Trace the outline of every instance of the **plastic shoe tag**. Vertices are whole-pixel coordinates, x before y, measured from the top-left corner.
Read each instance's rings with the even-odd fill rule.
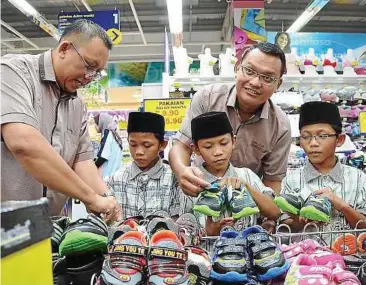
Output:
[[[134,255],[147,256],[148,249],[144,246],[130,245],[120,244],[116,244],[109,247],[109,253],[115,253],[130,254]]]
[[[228,186],[227,191],[228,202],[229,201],[233,200],[232,199],[233,193],[233,187],[232,186]]]

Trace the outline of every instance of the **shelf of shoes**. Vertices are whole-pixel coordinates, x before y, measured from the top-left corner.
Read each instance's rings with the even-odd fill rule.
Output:
[[[348,76],[337,75],[335,76],[319,75],[315,76],[295,75],[283,75],[283,83],[297,84],[301,83],[318,84],[334,84],[353,85],[366,84],[366,75]],[[179,83],[183,86],[184,85],[190,85],[192,84],[197,85],[201,85],[217,83],[235,83],[235,77],[229,76],[225,76],[217,75],[209,77],[203,77],[195,74],[188,77],[181,77],[169,76],[169,82],[171,86],[175,83]]]

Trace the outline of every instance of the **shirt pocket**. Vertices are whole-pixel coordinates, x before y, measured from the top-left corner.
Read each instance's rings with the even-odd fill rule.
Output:
[[[63,157],[67,164],[71,166],[74,164],[75,156],[76,156],[79,143],[79,136],[74,133],[74,132],[70,130],[66,130],[64,138],[64,144],[63,149],[64,149],[63,153]]]
[[[244,161],[248,168],[249,168],[256,173],[258,173],[262,167],[262,161],[266,154],[270,153],[269,152],[266,148],[257,146],[256,144],[252,143],[248,145],[246,150],[245,153]]]

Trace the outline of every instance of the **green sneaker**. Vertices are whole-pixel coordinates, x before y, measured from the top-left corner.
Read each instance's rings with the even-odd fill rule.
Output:
[[[314,194],[309,196],[304,205],[300,211],[300,216],[304,217],[311,220],[329,223],[330,222],[330,218],[332,206],[328,198],[322,196],[314,195]]]
[[[293,191],[292,191],[285,194],[280,194],[280,196],[276,196],[274,200],[274,203],[284,212],[290,213],[295,215],[299,215],[300,211],[304,204],[304,201],[300,195],[299,192]]]
[[[246,187],[242,187],[241,190],[232,190],[232,197],[230,201],[229,202],[229,210],[232,214],[233,219],[238,219],[259,213],[259,210],[256,204],[248,191]]]
[[[89,214],[86,219],[82,218],[74,222],[70,223],[64,232],[61,238],[61,242],[59,248],[59,252],[60,256],[75,256],[84,254],[89,253],[104,253],[107,251],[108,231],[107,226],[102,219],[93,214]]]
[[[220,217],[222,211],[224,207],[226,199],[226,193],[220,189],[218,183],[214,183],[208,188],[199,194],[198,199],[195,204],[193,208],[194,211],[203,214],[207,216],[216,217]]]

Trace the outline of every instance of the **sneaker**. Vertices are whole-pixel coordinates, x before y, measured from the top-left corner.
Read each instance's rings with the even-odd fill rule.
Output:
[[[61,242],[63,232],[70,222],[69,218],[65,216],[56,216],[51,218],[53,225],[53,232],[51,238],[52,252],[53,284],[58,285],[68,284],[68,278],[66,272],[66,262],[65,258],[59,255],[59,246]]]
[[[344,233],[346,234],[341,234],[333,243],[331,247],[332,251],[343,255],[352,255],[356,253],[357,251],[357,243],[356,236],[352,234],[348,233]]]
[[[288,269],[290,265],[286,260],[280,248],[269,236],[260,226],[254,226],[250,227],[243,231],[242,236],[246,240],[247,244],[247,250],[251,263],[252,269],[256,272],[258,280],[262,282],[274,279],[279,276],[285,273]]]
[[[97,254],[91,253],[75,256],[66,256],[66,269],[70,284],[86,285],[90,285],[94,275],[99,275],[102,269],[104,258],[103,254],[99,253]]]
[[[358,278],[361,282],[361,284],[366,284],[366,262],[364,263],[362,264],[364,265],[361,265],[358,271],[357,276]]]
[[[198,221],[196,217],[191,213],[183,213],[176,221],[176,223],[179,229],[179,234],[181,239],[184,246],[198,246],[200,243],[200,235],[199,237],[200,232],[199,228],[200,226]]]
[[[58,253],[59,249],[59,246],[61,242],[62,235],[66,227],[69,225],[70,221],[69,217],[63,216],[55,216],[50,218],[53,223],[53,232],[51,237],[52,251],[54,253]]]
[[[125,233],[115,241],[115,244],[109,247],[109,253],[103,264],[103,269],[99,277],[100,285],[119,284],[129,285],[144,284],[146,283],[146,277],[147,255],[148,251],[147,246],[147,242],[143,233],[136,231],[131,231]]]
[[[110,228],[108,232],[108,245],[112,245],[117,239],[125,233],[131,231],[138,231],[138,222],[133,218],[129,218],[127,219],[122,221],[115,224],[111,227]]]
[[[333,268],[336,266],[338,266],[342,268],[345,268],[345,265],[343,257],[339,254],[325,251],[320,251],[309,255],[310,256],[314,259],[317,265],[326,265],[331,268]]]
[[[284,285],[308,285],[312,284],[317,285],[328,285],[335,284],[332,281],[333,275],[332,270],[326,266],[317,265],[315,260],[311,257],[305,254],[301,254],[294,260],[288,272],[285,280]]]
[[[345,270],[339,267],[335,267],[337,268],[333,269],[333,279],[335,283],[335,284],[350,285],[361,285],[361,283],[354,273]]]
[[[218,183],[214,183],[208,188],[199,194],[198,198],[193,208],[194,211],[209,216],[216,217],[220,217],[222,211],[224,207],[226,200],[226,193],[220,189]]]
[[[189,279],[189,285],[197,285],[195,284],[204,285],[208,285],[210,280],[209,279],[211,268],[211,259],[208,253],[204,250],[200,248],[196,247],[185,247],[186,252],[187,251],[188,255],[187,264],[186,262]]]
[[[89,253],[105,253],[107,249],[108,233],[106,225],[102,219],[93,214],[89,214],[86,219],[84,218],[78,220],[69,224],[65,230],[61,238],[61,242],[59,248],[59,252],[60,256],[74,256]]]
[[[150,249],[148,257],[148,270],[149,274],[148,283],[154,285],[166,285],[177,284],[188,285],[188,274],[186,270],[187,254],[182,244],[175,233],[169,230],[161,230],[152,235],[150,242]]]
[[[280,196],[276,196],[274,200],[274,202],[283,212],[287,212],[295,215],[299,215],[300,211],[304,204],[304,201],[301,196],[299,192],[295,191],[292,191],[285,194],[280,194]]]
[[[303,206],[300,211],[300,216],[304,217],[311,220],[329,223],[330,222],[330,218],[332,206],[330,202],[327,198],[322,196],[310,195]]]
[[[237,220],[238,219],[259,213],[259,210],[257,206],[246,187],[244,187],[240,190],[232,190],[232,197],[230,201],[229,202],[229,210],[232,214],[232,217]]]
[[[366,233],[362,233],[358,235],[357,240],[357,248],[359,252],[364,253],[366,252]]]
[[[214,256],[212,260],[212,268],[210,276],[212,279],[223,282],[231,283],[246,282],[248,279],[248,274],[249,266],[248,257],[246,251],[246,241],[235,231],[225,230],[227,231],[221,231],[220,236],[216,241],[214,245]]]
[[[147,225],[146,230],[148,236],[151,237],[156,233],[162,230],[168,230],[174,232],[178,237],[179,233],[179,228],[177,224],[170,218],[158,217],[153,217]]]

